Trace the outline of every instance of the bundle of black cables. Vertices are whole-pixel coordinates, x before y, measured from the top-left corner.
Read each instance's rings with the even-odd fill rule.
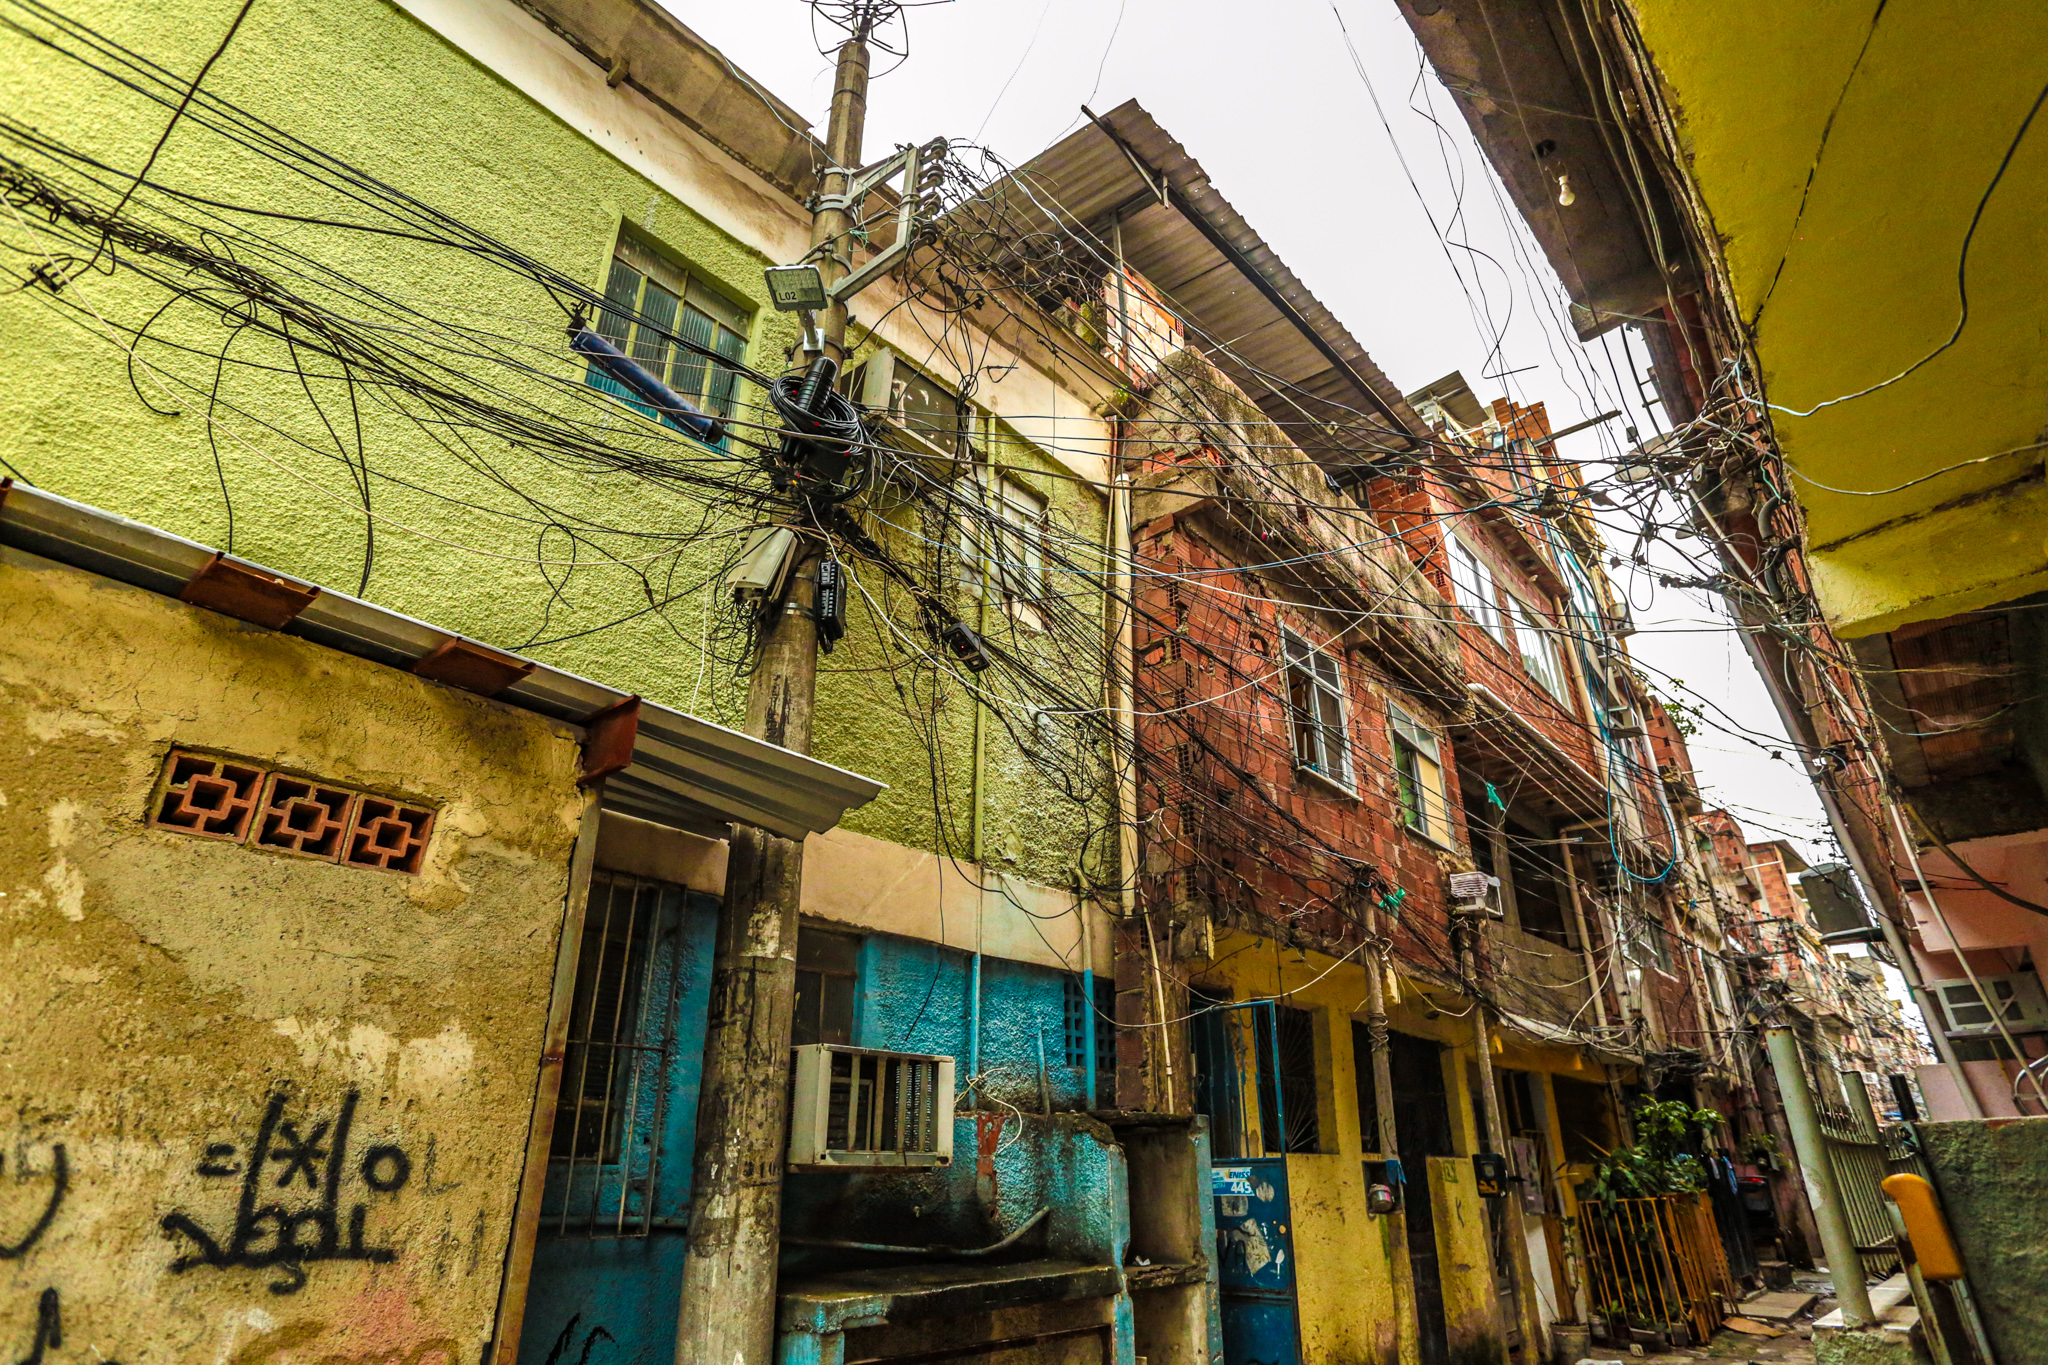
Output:
[[[775,475],[777,491],[794,491],[813,502],[837,504],[857,495],[865,485],[869,463],[865,456],[866,436],[854,404],[834,389],[839,366],[830,357],[817,356],[804,371],[784,374],[770,387],[770,398],[785,427]]]

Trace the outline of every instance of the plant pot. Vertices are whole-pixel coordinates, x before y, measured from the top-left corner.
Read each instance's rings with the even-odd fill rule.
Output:
[[[1551,1348],[1551,1358],[1555,1365],[1576,1365],[1577,1361],[1585,1358],[1591,1349],[1591,1328],[1586,1324],[1551,1323],[1549,1329]]]

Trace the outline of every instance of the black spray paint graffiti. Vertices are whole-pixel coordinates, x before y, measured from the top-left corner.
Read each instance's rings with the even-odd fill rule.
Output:
[[[189,1239],[195,1249],[171,1263],[173,1274],[197,1267],[280,1267],[281,1277],[269,1285],[271,1294],[295,1294],[306,1282],[305,1265],[329,1261],[392,1262],[392,1249],[366,1245],[367,1204],[357,1203],[349,1209],[344,1229],[340,1205],[344,1179],[350,1174],[348,1150],[359,1091],[347,1091],[334,1120],[302,1121],[284,1117],[289,1095],[281,1090],[272,1093],[252,1143],[244,1150],[231,1143],[210,1144],[196,1169],[202,1177],[242,1177],[232,1228],[224,1239],[215,1238],[184,1212],[166,1214],[160,1225],[168,1236]],[[396,1145],[374,1145],[365,1149],[353,1172],[371,1192],[395,1193],[410,1181],[413,1166],[408,1155]],[[300,1189],[301,1183],[315,1198],[291,1208],[273,1195],[273,1202],[259,1203],[267,1192]]]
[[[44,1288],[38,1300],[35,1332],[29,1353],[19,1361],[17,1365],[43,1365],[47,1351],[63,1347],[63,1339],[61,1297],[55,1287]],[[107,1360],[101,1357],[97,1365],[120,1365],[117,1361]]]
[[[582,1315],[578,1313],[570,1317],[546,1358],[545,1365],[564,1365],[566,1353],[571,1348],[573,1335]],[[588,1365],[593,1346],[600,1339],[616,1344],[616,1340],[608,1330],[601,1325],[592,1328],[584,1338],[580,1355],[575,1365]]]
[[[52,1189],[42,1213],[24,1237],[14,1243],[0,1242],[0,1260],[9,1260],[21,1258],[36,1245],[54,1220],[68,1190],[68,1161],[65,1145],[57,1142],[53,1146]],[[4,1155],[0,1155],[0,1170],[4,1170]]]

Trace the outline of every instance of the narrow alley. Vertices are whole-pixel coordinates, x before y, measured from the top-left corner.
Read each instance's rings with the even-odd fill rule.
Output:
[[[0,0],[0,1359],[40,1365],[1503,1365],[1709,1360],[1806,1365],[2040,1365],[2048,1360],[2048,218],[2048,6],[1589,0],[1316,0],[1259,11],[1168,0]]]

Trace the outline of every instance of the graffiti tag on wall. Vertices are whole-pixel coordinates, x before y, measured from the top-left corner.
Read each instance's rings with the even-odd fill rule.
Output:
[[[350,1089],[332,1118],[287,1116],[290,1097],[283,1089],[272,1092],[251,1142],[210,1144],[195,1170],[209,1180],[240,1177],[232,1220],[218,1237],[185,1211],[166,1214],[160,1223],[166,1235],[192,1245],[169,1266],[174,1274],[201,1267],[277,1268],[280,1276],[268,1286],[272,1294],[289,1295],[306,1285],[306,1266],[333,1261],[388,1263],[396,1258],[393,1249],[370,1244],[367,1203],[357,1198],[343,1213],[344,1195],[357,1196],[359,1190],[392,1195],[407,1185],[413,1171],[410,1156],[398,1145],[379,1144],[351,1153],[352,1129],[360,1091]]]

